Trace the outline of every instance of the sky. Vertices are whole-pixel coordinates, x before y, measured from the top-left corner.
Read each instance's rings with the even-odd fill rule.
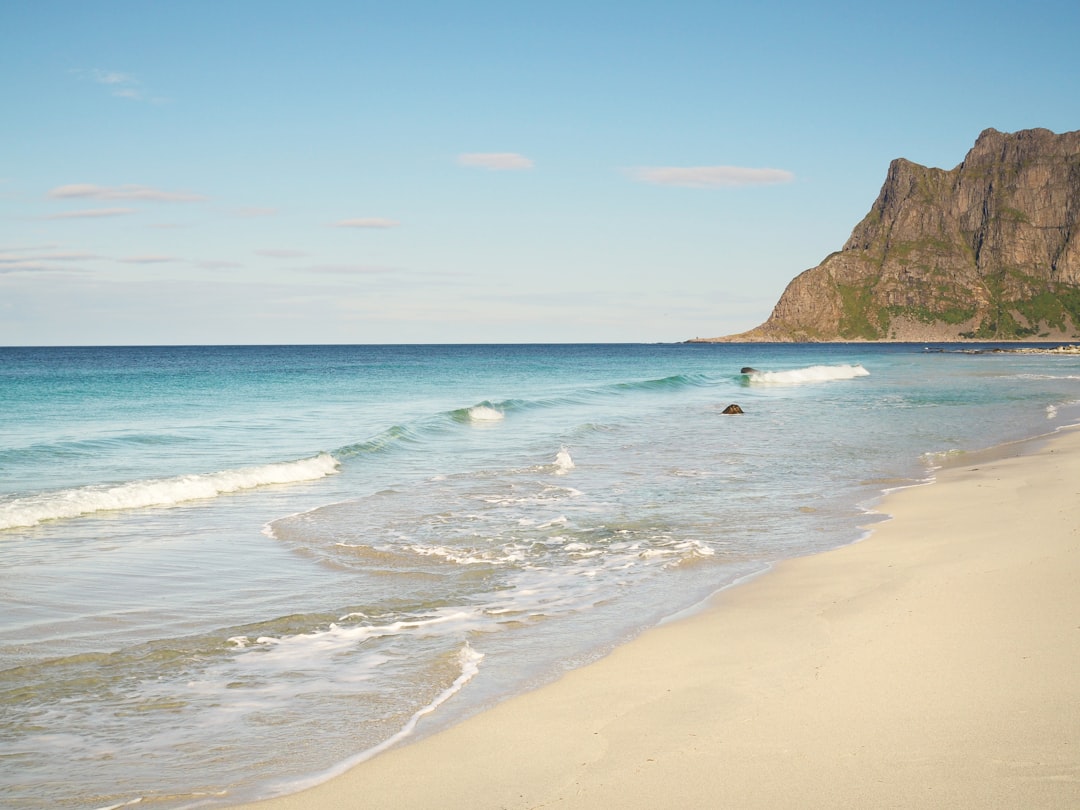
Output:
[[[592,2],[251,1],[6,0],[0,4],[0,345],[673,342],[740,332],[764,322],[789,280],[839,248],[872,205],[895,157],[948,169],[960,164],[982,129],[1080,130],[1080,4],[1073,0],[856,2]]]

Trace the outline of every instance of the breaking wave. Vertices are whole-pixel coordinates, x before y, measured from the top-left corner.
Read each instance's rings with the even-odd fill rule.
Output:
[[[563,446],[558,453],[554,463],[556,470],[556,474],[565,474],[574,468],[575,464],[567,448]]]
[[[317,456],[300,460],[227,470],[217,472],[129,482],[113,486],[103,485],[80,487],[19,498],[0,503],[0,529],[32,527],[46,521],[77,517],[98,512],[172,505],[275,484],[288,484],[319,479],[338,472],[339,462],[333,456],[324,453]]]
[[[489,405],[482,404],[473,407],[468,410],[469,419],[474,422],[492,422],[504,420],[503,412]]]
[[[869,375],[869,373],[861,364],[845,365],[817,365],[799,369],[780,371],[762,371],[754,369],[748,369],[743,372],[748,382],[755,384],[800,384],[852,379]]]

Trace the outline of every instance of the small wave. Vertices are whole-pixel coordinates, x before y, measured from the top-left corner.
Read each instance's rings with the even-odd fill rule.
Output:
[[[122,451],[130,447],[157,447],[184,443],[191,441],[187,437],[171,434],[135,433],[87,439],[37,443],[19,447],[11,447],[0,450],[0,464],[15,463],[32,459],[46,461],[52,459],[65,460],[100,456],[103,453]]]
[[[635,390],[669,390],[708,385],[710,381],[706,375],[700,374],[677,374],[669,377],[613,384],[612,388],[618,391]]]
[[[530,401],[518,399],[508,399],[497,401],[485,400],[474,405],[455,409],[443,414],[443,418],[449,417],[452,422],[464,424],[489,423],[503,420],[507,414],[538,407],[548,407],[559,404],[555,401],[546,401],[542,400]]]
[[[1067,380],[1071,381],[1080,380],[1080,376],[1076,375],[1037,374],[1031,373],[1020,373],[1022,374],[1004,375],[1000,376],[1007,378],[1013,378],[1028,381],[1059,380]]]
[[[556,469],[556,474],[564,474],[575,468],[575,464],[567,448],[564,447],[557,453],[554,464]]]
[[[333,454],[336,458],[344,459],[356,456],[382,452],[401,443],[414,443],[420,441],[416,431],[401,425],[394,425],[368,440],[348,445],[336,450]]]
[[[664,564],[664,568],[675,568],[690,564],[695,561],[715,556],[715,550],[702,542],[695,539],[680,541],[673,541],[667,547],[663,547],[646,552],[646,556],[662,557],[671,558]]]
[[[0,504],[0,530],[35,526],[45,521],[77,517],[98,512],[172,505],[275,484],[288,484],[319,479],[337,472],[340,462],[326,453],[306,459],[223,471],[125,483],[115,486],[91,486],[65,490],[16,499]]]
[[[860,364],[853,365],[817,365],[799,369],[772,372],[768,371],[750,370],[744,373],[749,383],[780,384],[795,384],[821,382],[852,379],[870,375],[868,371]]]
[[[416,544],[403,547],[407,551],[419,556],[438,558],[454,564],[466,566],[475,565],[504,565],[522,561],[522,555],[509,553],[501,547],[494,550],[483,551],[478,549],[468,548],[455,549],[444,545],[427,546]]]
[[[504,420],[504,416],[503,412],[487,404],[481,404],[473,407],[468,410],[468,416],[471,422],[476,422],[487,423]]]
[[[245,655],[258,654],[261,661],[271,658],[283,661],[304,661],[310,659],[316,652],[323,653],[349,649],[368,640],[412,632],[423,634],[432,632],[431,628],[450,623],[464,625],[472,618],[472,614],[459,610],[437,612],[432,616],[403,618],[383,624],[369,624],[367,614],[355,612],[340,616],[337,622],[332,622],[324,629],[289,635],[271,636],[267,635],[257,636],[253,642],[249,635],[234,636],[227,640],[237,648],[245,650]]]

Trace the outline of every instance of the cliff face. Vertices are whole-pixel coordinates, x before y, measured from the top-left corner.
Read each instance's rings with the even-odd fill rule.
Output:
[[[1076,226],[1080,207],[1080,131],[1057,135],[1041,128],[1008,134],[986,129],[960,165],[949,171],[926,167],[901,159],[893,160],[877,200],[840,251],[795,278],[785,290],[766,323],[746,333],[717,340],[754,341],[1032,339],[1056,340],[1080,337],[1080,229]]]

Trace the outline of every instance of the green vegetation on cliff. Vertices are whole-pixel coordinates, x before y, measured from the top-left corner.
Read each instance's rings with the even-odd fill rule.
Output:
[[[840,337],[849,340],[865,340],[872,341],[880,339],[880,318],[883,313],[881,309],[874,306],[871,287],[867,285],[853,286],[838,284],[837,289],[841,300],[842,312],[838,329]]]

